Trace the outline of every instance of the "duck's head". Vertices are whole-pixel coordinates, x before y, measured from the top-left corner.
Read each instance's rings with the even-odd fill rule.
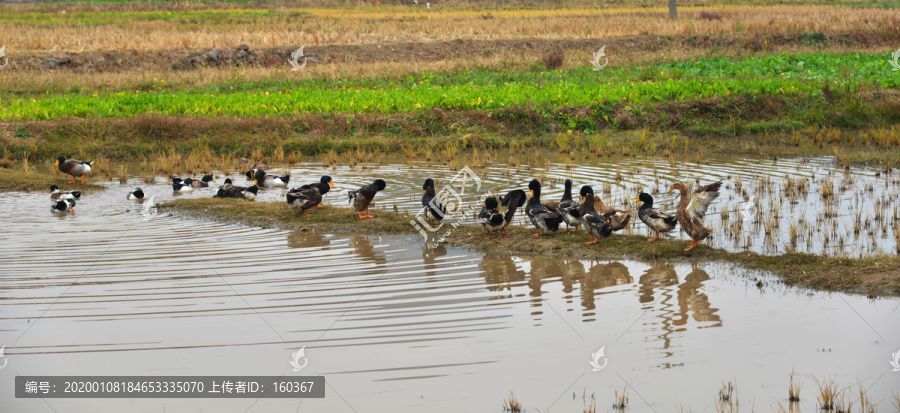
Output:
[[[324,183],[329,185],[332,189],[334,186],[334,185],[333,181],[331,177],[327,175],[323,176],[322,176],[320,180],[320,183]]]
[[[59,192],[59,188],[58,186],[54,184],[55,185],[51,185],[49,193]]]
[[[687,191],[687,187],[683,184],[679,182],[676,182],[671,186],[667,192],[672,192],[676,190],[685,192]]]
[[[499,205],[497,199],[493,197],[487,197],[484,202],[485,208],[492,209],[490,210],[495,210],[497,209]]]
[[[205,183],[209,183],[211,180],[213,183],[217,183],[216,182],[211,174],[210,174],[203,176],[201,179],[201,181]]]
[[[66,158],[64,156],[60,156],[57,158],[56,165],[58,165],[66,161]]]
[[[432,178],[427,178],[429,179],[426,179],[423,186],[423,190],[426,191],[430,188],[434,188],[434,182]]]
[[[528,187],[531,192],[532,197],[536,194],[540,194],[541,189],[541,185],[539,181],[535,179],[529,183]]]
[[[141,188],[136,188],[132,193],[132,195],[136,198],[141,199],[145,196]]]
[[[376,179],[374,182],[374,184],[376,187],[377,191],[381,191],[385,189],[386,188],[386,184],[384,180],[380,179]]]
[[[224,184],[232,185],[230,184],[232,184],[232,180],[230,178],[226,178],[224,182]]]
[[[571,180],[572,179],[566,179],[564,184],[564,188],[567,190],[570,190],[573,184]]]
[[[265,171],[261,170],[257,170],[253,177],[254,181],[254,185],[259,185],[263,184],[266,175]]]
[[[652,205],[653,203],[653,199],[651,195],[647,193],[641,193],[639,194],[638,198],[637,198],[631,202],[636,203],[641,202],[648,205]]]
[[[591,186],[586,185],[581,188],[580,192],[581,198],[582,196],[582,201],[586,201],[589,198],[593,199],[594,195],[594,194],[593,190]]]

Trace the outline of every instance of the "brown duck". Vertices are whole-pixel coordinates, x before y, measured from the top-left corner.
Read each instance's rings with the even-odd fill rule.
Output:
[[[702,220],[710,203],[719,196],[719,188],[723,182],[719,181],[712,184],[699,187],[689,197],[687,187],[681,183],[674,183],[668,191],[669,193],[677,189],[680,193],[680,200],[676,210],[676,215],[683,231],[692,237],[692,244],[684,251],[690,251],[698,245],[698,241],[701,241],[709,236],[711,231],[703,225]]]
[[[602,214],[608,218],[613,231],[618,231],[626,227],[629,222],[632,215],[631,212],[615,209],[604,204],[601,198],[595,195],[594,197],[595,201],[594,203],[595,209],[598,213]]]

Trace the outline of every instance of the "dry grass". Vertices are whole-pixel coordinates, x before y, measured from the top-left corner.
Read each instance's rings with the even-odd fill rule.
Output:
[[[796,402],[800,400],[800,396],[799,396],[802,385],[798,384],[795,384],[793,380],[794,376],[794,372],[792,369],[789,385],[789,402]]]
[[[366,6],[343,9],[286,8],[282,9],[223,9],[213,8],[176,11],[178,18],[152,19],[153,11],[94,12],[42,13],[28,7],[3,5],[0,14],[14,17],[0,20],[0,32],[6,33],[7,54],[45,53],[52,49],[68,52],[234,48],[243,43],[258,48],[273,46],[411,42],[450,40],[480,40],[526,38],[571,38],[654,35],[758,35],[825,32],[848,32],[874,26],[895,16],[896,11],[888,8],[854,8],[823,6],[727,6],[713,9],[689,7],[680,8],[678,21],[669,21],[665,8],[590,8],[494,10],[487,19],[483,11],[474,9],[433,12],[419,8]],[[48,20],[56,24],[16,24],[17,13],[41,22]],[[209,14],[216,16],[216,24],[210,24]],[[298,20],[306,30],[297,30]]]
[[[514,394],[511,391],[508,396],[504,399],[502,408],[504,412],[515,413],[519,413],[523,411],[522,404],[516,399]]]

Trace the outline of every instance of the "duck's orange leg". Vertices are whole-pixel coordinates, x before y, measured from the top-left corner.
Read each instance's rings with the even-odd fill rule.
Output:
[[[686,247],[685,251],[689,251],[698,246],[698,244],[696,240],[692,240],[692,241],[691,245],[687,248]]]
[[[658,240],[660,235],[659,231],[656,231],[656,233],[654,237],[648,240],[648,242],[652,242]]]
[[[541,232],[539,232],[537,233],[531,236],[534,237],[539,237],[543,235]]]
[[[368,218],[373,218],[374,216],[370,214],[368,208],[366,209],[366,213],[365,217]]]
[[[586,242],[584,243],[587,244],[594,244],[598,242],[598,240],[595,240],[593,236],[594,235],[590,235],[590,240],[592,241]]]
[[[86,174],[82,174],[82,183],[84,183],[85,177]],[[73,180],[74,182],[74,178],[73,176]]]
[[[70,182],[68,183],[76,183],[76,178],[77,177],[73,176],[73,180]]]

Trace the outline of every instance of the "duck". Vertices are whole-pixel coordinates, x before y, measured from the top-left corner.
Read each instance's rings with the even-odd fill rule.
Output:
[[[498,211],[499,204],[496,198],[492,197],[487,197],[484,202],[484,206],[478,214],[477,221],[487,232],[489,236],[484,239],[491,239],[493,236],[493,232],[503,230],[506,225],[506,220],[503,214]],[[504,235],[501,231],[500,236]]]
[[[73,176],[73,180],[69,183],[76,183],[76,177],[81,176],[83,184],[84,183],[85,175],[91,171],[93,161],[88,162],[72,159],[67,159],[63,156],[59,156],[57,159],[56,164],[61,172],[68,174]]]
[[[677,217],[664,213],[653,207],[654,199],[650,194],[642,192],[632,203],[642,203],[638,210],[638,216],[641,221],[648,226],[651,230],[655,231],[655,236],[647,241],[652,242],[658,240],[661,233],[667,233],[674,229],[678,223]]]
[[[216,182],[213,177],[213,176],[208,174],[208,175],[203,176],[200,180],[193,180],[192,182],[192,186],[197,187],[208,187],[210,186],[209,182],[211,182],[216,183]]]
[[[75,213],[74,207],[76,204],[75,200],[71,199],[67,199],[65,200],[59,200],[51,204],[51,211],[54,212],[69,213],[67,212]]]
[[[254,185],[250,187],[244,187],[234,186],[230,178],[225,180],[223,185],[218,188],[217,193],[212,197],[217,198],[233,198],[251,200],[255,200],[258,193],[258,186]]]
[[[193,191],[192,182],[195,181],[191,178],[186,178],[182,180],[179,178],[173,178],[173,188],[174,192],[181,193],[185,193]]]
[[[304,214],[309,214],[306,210],[316,207],[321,207],[322,196],[327,193],[333,185],[332,178],[326,175],[321,178],[319,182],[305,185],[298,188],[291,189],[286,195],[287,203],[297,212]]]
[[[604,204],[601,198],[595,195],[594,198],[594,207],[596,211],[608,218],[614,232],[625,228],[630,221],[632,214],[631,212],[623,210],[615,209]]]
[[[504,215],[504,222],[501,231],[501,235],[506,235],[505,228],[507,226],[511,223],[518,208],[524,207],[527,196],[523,190],[517,189],[509,192],[505,195],[499,197],[500,205],[506,208],[506,212]]]
[[[273,175],[266,174],[264,170],[257,170],[254,176],[254,184],[260,187],[286,187],[290,179],[290,175],[285,175],[281,176]]]
[[[349,202],[356,210],[357,216],[360,218],[371,218],[373,217],[368,211],[370,205],[376,194],[386,188],[386,184],[384,180],[380,179],[376,179],[372,184],[366,185],[355,191],[348,191]],[[360,212],[365,210],[366,214],[361,216]]]
[[[81,195],[80,191],[61,192],[58,186],[54,184],[55,185],[51,185],[49,193],[52,200],[58,200],[79,199]]]
[[[446,208],[440,203],[440,199],[436,196],[433,179],[427,178],[423,186],[424,193],[421,201],[425,217],[429,221],[429,225],[432,220],[437,221],[441,221],[447,213]]]
[[[530,219],[532,223],[539,231],[538,233],[533,235],[533,237],[539,237],[548,232],[556,232],[562,220],[557,206],[542,204],[540,200],[541,188],[541,183],[537,180],[532,180],[529,184],[529,188],[532,194],[525,207],[526,214]]]
[[[245,175],[249,181],[255,179],[255,176],[258,171],[264,171],[264,169],[260,166],[257,165],[259,164],[254,163],[246,173],[245,171]]]
[[[578,228],[581,224],[581,216],[578,210],[581,205],[582,204],[572,199],[572,183],[571,179],[566,179],[564,186],[565,190],[561,200],[558,205],[558,207],[562,215],[563,221],[566,225],[565,233],[570,231],[569,227],[571,226],[575,228],[573,231],[577,232]]]
[[[687,188],[684,184],[677,182],[673,184],[667,192],[679,191],[680,195],[680,199],[676,211],[676,216],[681,226],[681,229],[692,238],[692,244],[684,251],[689,251],[698,246],[698,242],[703,240],[709,236],[711,231],[703,225],[702,220],[710,203],[718,197],[722,181],[719,181],[711,184],[699,187],[689,196]]]
[[[581,215],[582,224],[592,239],[585,244],[593,244],[598,243],[599,239],[609,237],[613,231],[608,217],[596,211],[594,207],[594,203],[595,199],[593,190],[591,186],[586,185],[581,188],[580,193],[583,202],[579,208],[579,212]]]
[[[126,199],[131,200],[143,200],[145,196],[145,195],[141,188],[136,188],[135,190],[129,193],[126,197]]]

